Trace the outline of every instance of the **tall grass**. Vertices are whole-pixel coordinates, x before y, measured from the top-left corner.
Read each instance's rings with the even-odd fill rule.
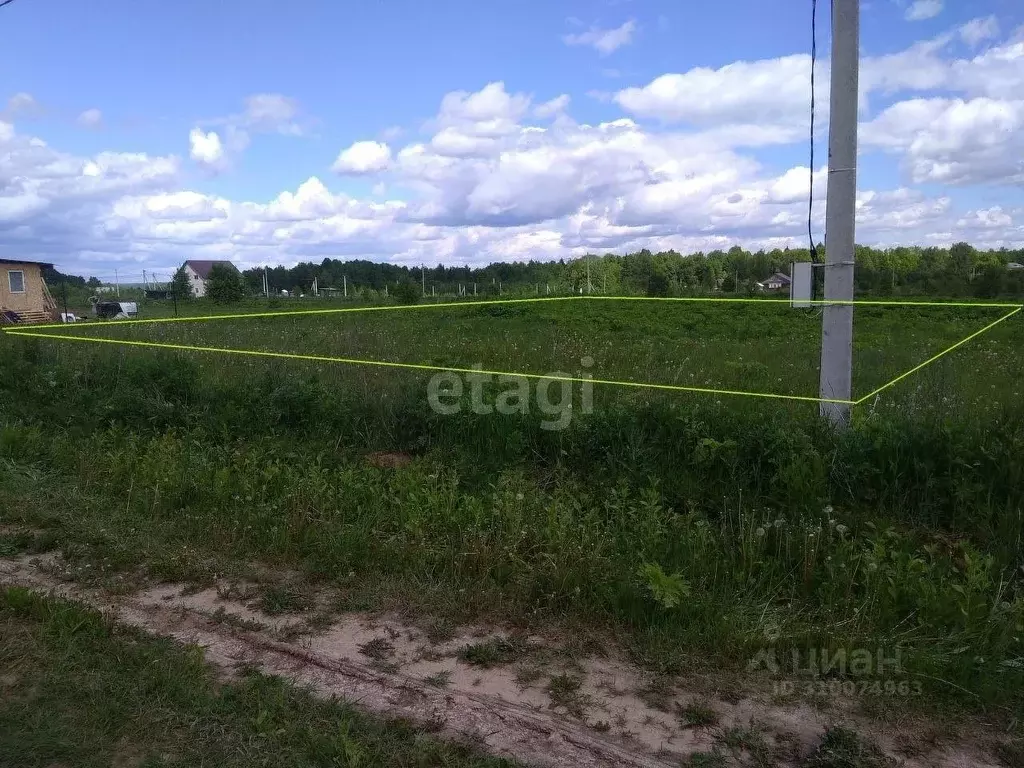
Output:
[[[1008,381],[1019,328],[1012,327],[942,363],[861,413],[848,434],[831,432],[805,407],[598,390],[594,413],[552,433],[529,417],[463,414],[443,418],[426,409],[423,377],[260,361],[239,363],[174,354],[58,346],[21,340],[0,345],[0,519],[50,527],[67,555],[114,571],[144,564],[158,577],[207,578],[230,562],[258,559],[330,580],[353,596],[353,605],[379,605],[385,597],[464,618],[495,617],[534,624],[573,621],[614,628],[647,662],[677,666],[696,655],[739,667],[760,649],[900,649],[907,672],[925,681],[933,697],[1021,709],[1024,686],[1024,598],[1020,589],[1024,496],[1024,407],[1006,391],[987,397],[989,381]],[[404,469],[384,470],[368,465],[363,455],[374,450],[405,450],[417,459]],[[969,369],[989,359],[987,379]]]

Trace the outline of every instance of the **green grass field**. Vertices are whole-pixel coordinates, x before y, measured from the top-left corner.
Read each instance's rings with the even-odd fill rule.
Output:
[[[575,376],[585,372],[598,379],[817,398],[821,308],[794,310],[785,303],[761,301],[748,303],[624,300],[569,300],[458,306],[366,307],[343,310],[309,310],[269,316],[245,317],[196,321],[93,324],[54,329],[50,332],[84,337],[352,359],[467,369],[475,365],[491,371],[539,374],[561,372]],[[860,398],[1008,313],[1004,307],[862,306],[855,313],[854,399]]]
[[[1024,714],[1024,404],[1021,381],[1024,322],[1019,314],[856,408],[853,429],[837,435],[818,420],[816,404],[597,386],[592,414],[577,414],[561,432],[542,429],[537,413],[441,416],[426,405],[430,372],[0,336],[0,523],[29,527],[37,537],[0,537],[0,549],[15,554],[44,540],[75,564],[101,564],[105,577],[143,567],[152,578],[203,581],[256,561],[344,586],[354,608],[393,606],[453,621],[494,621],[525,627],[586,627],[611,633],[642,664],[670,675],[692,666],[738,670],[767,643],[781,650],[900,647],[907,674],[924,682],[928,694],[913,706],[986,713],[1007,724]],[[581,371],[580,358],[590,355],[594,377],[815,395],[821,326],[817,312],[776,305],[686,305],[678,302],[562,302],[59,329],[77,335],[183,344],[546,373]],[[996,308],[872,307],[856,309],[855,398],[870,391],[1006,314]],[[412,462],[384,470],[365,458],[375,451],[399,452]]]

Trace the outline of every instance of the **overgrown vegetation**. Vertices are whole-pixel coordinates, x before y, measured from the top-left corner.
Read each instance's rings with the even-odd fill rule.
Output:
[[[696,659],[736,671],[770,648],[787,679],[804,680],[798,661],[864,650],[900,660],[883,678],[833,666],[823,672],[830,680],[879,683],[877,696],[913,697],[918,706],[994,707],[1009,718],[1024,705],[1024,593],[1021,589],[1024,517],[1024,405],[1020,395],[1021,322],[1012,319],[858,410],[854,430],[839,436],[820,424],[811,406],[664,395],[597,387],[592,415],[576,414],[565,431],[544,431],[535,415],[437,415],[425,407],[425,375],[295,362],[251,361],[0,337],[0,521],[38,529],[73,562],[93,564],[101,575],[143,567],[156,578],[202,580],[254,559],[340,585],[353,606],[372,607],[396,600],[451,622],[491,618],[530,627],[574,623],[613,629],[645,664],[676,674]],[[793,360],[814,344],[786,334],[816,321],[791,311],[775,326],[748,314],[683,313],[661,324],[653,312],[579,302],[530,314],[512,307],[435,324],[428,309],[384,324],[394,351],[462,339],[463,344],[422,354],[455,365],[491,352],[535,370],[595,349],[598,370],[708,372],[732,359],[738,376],[779,380],[805,370]],[[858,374],[884,379],[979,322],[965,310],[937,316],[915,308],[903,316],[859,313]],[[322,316],[275,336],[275,318],[239,326],[166,324],[160,334],[235,334],[240,342],[255,345],[368,343],[383,333],[369,324],[344,339]],[[405,466],[382,470],[364,460],[371,451],[403,452],[414,458]],[[713,339],[667,365],[686,336]],[[741,351],[763,356],[739,362],[722,349],[731,337]],[[901,332],[920,342],[886,353]],[[516,345],[514,330],[533,329],[535,342]],[[292,611],[294,594],[266,598]]]
[[[469,748],[426,736],[408,723],[376,720],[333,701],[324,701],[273,678],[252,672],[230,683],[220,682],[203,662],[201,649],[182,647],[113,625],[98,613],[20,589],[0,588],[0,765],[21,767],[71,765],[84,768],[117,765],[197,766],[246,766],[374,765],[486,767],[511,766],[508,761],[480,756]]]

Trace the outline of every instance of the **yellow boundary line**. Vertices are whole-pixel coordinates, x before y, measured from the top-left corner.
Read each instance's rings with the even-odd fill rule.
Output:
[[[300,316],[405,310],[421,310],[443,308],[461,308],[513,304],[588,300],[595,301],[642,301],[696,303],[745,304],[790,304],[791,300],[786,298],[698,297],[593,296],[586,295],[474,301],[426,303],[405,305],[378,305],[325,309],[243,313],[108,321],[91,323],[85,326],[81,326],[81,330],[119,325],[132,325],[278,317]],[[1020,305],[1010,303],[865,300],[810,300],[804,303],[811,307],[837,306],[944,307],[977,308],[1015,308]],[[32,326],[36,330],[67,327],[62,322]]]
[[[136,346],[196,352],[206,352],[329,363],[338,363],[440,372],[515,377],[539,380],[552,380],[697,393],[755,397],[807,402],[827,402],[853,405],[853,401],[794,395],[787,395],[736,390],[717,389],[621,380],[614,380],[518,372],[497,371],[481,369],[394,362],[252,350],[222,348],[127,340],[112,339],[22,331],[8,331],[11,336],[18,336],[113,344],[121,346]]]
[[[208,352],[258,357],[457,373],[516,377],[540,380],[555,380],[673,391],[821,403],[826,402],[856,406],[875,396],[1020,312],[1024,307],[1016,304],[977,302],[913,302],[882,300],[862,300],[842,301],[816,300],[808,302],[811,306],[850,305],[905,307],[919,306],[930,307],[1012,308],[1012,311],[859,399],[851,400],[641,382],[501,371],[311,355],[115,339],[37,332],[45,329],[64,328],[66,324],[52,324],[33,326],[34,330],[4,329],[7,335],[198,352]],[[710,303],[747,303],[790,304],[790,299],[686,297],[635,297],[569,296],[407,305],[395,305],[223,315],[112,321],[92,324],[87,328],[172,322],[314,315],[404,309],[424,309],[448,307],[470,307],[588,299],[595,300],[664,301]]]
[[[934,362],[975,338],[990,330],[999,324],[1022,311],[1023,307],[1017,308],[981,329],[954,344],[925,361],[888,382],[867,395],[856,400],[852,405],[858,405],[873,397]]]

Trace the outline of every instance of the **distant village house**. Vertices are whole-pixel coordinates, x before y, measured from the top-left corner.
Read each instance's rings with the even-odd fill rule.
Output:
[[[200,298],[206,296],[210,273],[214,266],[221,265],[237,271],[237,267],[231,262],[226,260],[187,260],[183,266],[195,297]]]
[[[58,308],[47,287],[42,273],[44,268],[52,267],[51,264],[0,258],[0,321],[10,323],[33,322],[48,322],[56,320],[58,316]]]
[[[761,290],[768,291],[778,291],[789,287],[792,281],[788,275],[780,272],[777,272],[764,281],[757,283],[757,287]]]

